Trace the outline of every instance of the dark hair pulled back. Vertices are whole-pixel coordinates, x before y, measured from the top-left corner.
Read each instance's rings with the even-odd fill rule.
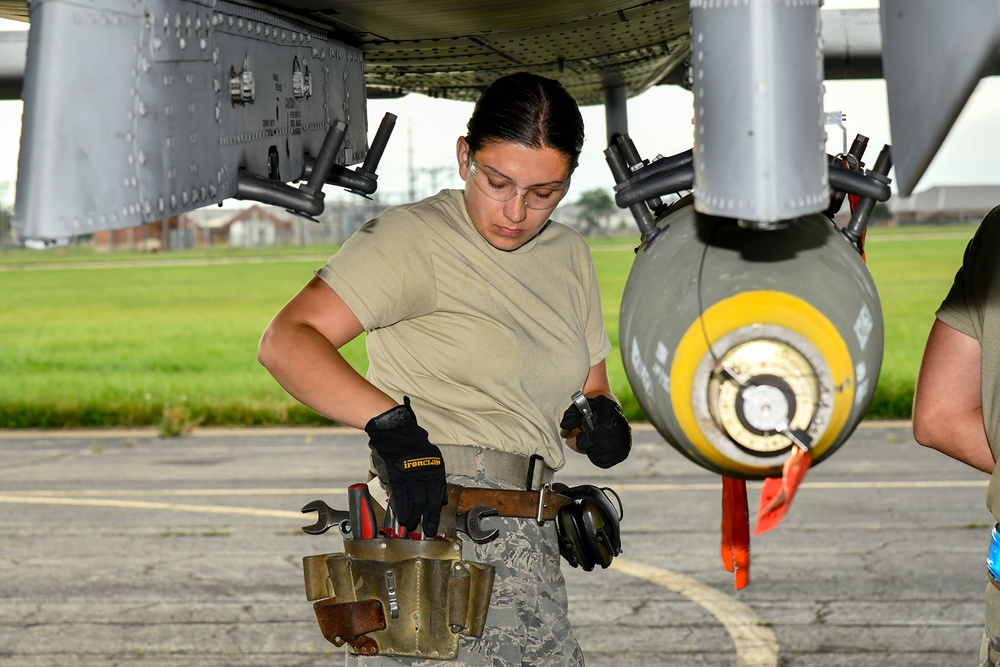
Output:
[[[522,72],[500,77],[484,90],[477,101],[467,127],[466,139],[473,153],[489,143],[498,142],[510,142],[536,149],[548,147],[557,150],[570,158],[570,172],[577,167],[584,140],[584,126],[577,102],[558,81],[530,73]]]

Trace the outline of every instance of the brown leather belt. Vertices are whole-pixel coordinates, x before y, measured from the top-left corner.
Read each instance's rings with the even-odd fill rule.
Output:
[[[539,491],[527,491],[495,489],[476,487],[459,487],[449,484],[449,505],[452,501],[451,495],[454,488],[458,494],[457,513],[462,514],[479,505],[484,505],[496,508],[498,516],[534,519],[538,521],[546,521],[553,520],[561,509],[572,502],[570,498],[559,493],[558,490],[566,487],[558,484],[553,486],[546,485]]]

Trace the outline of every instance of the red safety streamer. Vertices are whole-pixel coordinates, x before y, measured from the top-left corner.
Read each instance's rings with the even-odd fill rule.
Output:
[[[720,554],[724,568],[734,574],[734,589],[739,590],[749,585],[750,553],[750,539],[748,506],[746,480],[723,476],[722,481],[722,537]]]
[[[767,478],[764,482],[760,497],[760,508],[754,534],[761,534],[774,528],[781,520],[787,511],[798,488],[805,476],[812,462],[810,454],[805,450],[795,447],[783,466],[782,478]]]

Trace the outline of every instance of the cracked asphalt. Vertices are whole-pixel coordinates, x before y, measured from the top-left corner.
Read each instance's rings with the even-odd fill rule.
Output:
[[[365,478],[367,448],[363,434],[340,429],[202,431],[181,438],[161,439],[152,431],[1,432],[0,445],[0,662],[7,667],[142,665],[152,667],[254,665],[342,665],[342,652],[321,637],[302,589],[301,557],[342,549],[338,536],[306,536],[298,528],[312,520],[297,510],[316,497],[346,508],[346,486]],[[613,486],[624,501],[623,553],[610,569],[585,572],[566,567],[572,618],[590,667],[637,665],[796,667],[977,665],[990,517],[984,506],[987,477],[913,443],[908,423],[865,423],[836,454],[810,471],[785,520],[774,531],[752,538],[751,586],[736,592],[719,559],[720,486],[717,477],[684,459],[648,428],[636,428],[634,453],[625,464],[607,471],[592,468],[584,457],[572,457],[559,481]],[[756,508],[759,484],[750,484],[750,508]]]

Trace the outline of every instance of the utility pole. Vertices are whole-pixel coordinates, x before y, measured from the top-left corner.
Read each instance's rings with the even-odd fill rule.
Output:
[[[454,166],[437,166],[435,167],[429,167],[420,169],[420,172],[427,174],[430,178],[431,186],[431,190],[430,194],[436,194],[438,191],[438,183],[440,177],[454,172]]]
[[[416,200],[415,185],[416,174],[413,163],[413,150],[412,127],[412,114],[408,112],[407,115],[407,162],[408,184],[408,201],[412,202]]]

